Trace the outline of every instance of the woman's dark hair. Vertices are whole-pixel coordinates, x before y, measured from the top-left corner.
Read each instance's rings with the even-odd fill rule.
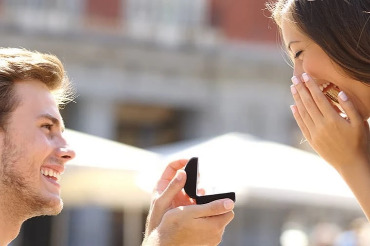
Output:
[[[300,30],[322,48],[332,60],[340,66],[348,76],[359,81],[364,82],[370,85],[370,0],[279,0],[275,3],[269,3],[268,6],[276,23],[281,26],[282,18],[288,18],[295,23]]]

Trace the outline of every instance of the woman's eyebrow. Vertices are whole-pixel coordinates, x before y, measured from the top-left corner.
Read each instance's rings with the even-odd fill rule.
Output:
[[[300,41],[292,41],[288,43],[287,47],[290,52],[291,50],[291,45],[297,43],[302,42]]]

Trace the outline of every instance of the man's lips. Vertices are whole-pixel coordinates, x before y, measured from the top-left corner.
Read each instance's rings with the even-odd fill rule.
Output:
[[[63,173],[63,168],[61,168],[57,166],[43,166],[40,171],[42,175],[57,182],[60,181],[62,173]]]

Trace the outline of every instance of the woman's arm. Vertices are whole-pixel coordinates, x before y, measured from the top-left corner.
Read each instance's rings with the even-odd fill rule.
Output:
[[[366,215],[370,220],[370,134],[368,122],[363,120],[348,97],[342,91],[339,95],[338,101],[348,117],[344,118],[337,112],[319,88],[317,84],[307,75],[304,82],[297,77],[292,78],[293,83],[291,90],[296,104],[291,107],[294,117],[298,124],[304,136],[316,152],[336,169],[352,190]]]

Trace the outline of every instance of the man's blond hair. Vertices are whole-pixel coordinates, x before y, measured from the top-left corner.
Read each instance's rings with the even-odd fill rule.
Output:
[[[50,54],[46,54],[35,51],[31,51],[19,48],[0,48],[0,128],[4,128],[10,113],[13,112],[19,103],[19,99],[15,97],[14,89],[14,85],[16,82],[28,80],[37,80],[45,84],[50,91],[54,96],[59,106],[64,104],[72,100],[74,95],[71,84],[67,76],[62,63],[56,56]]]

